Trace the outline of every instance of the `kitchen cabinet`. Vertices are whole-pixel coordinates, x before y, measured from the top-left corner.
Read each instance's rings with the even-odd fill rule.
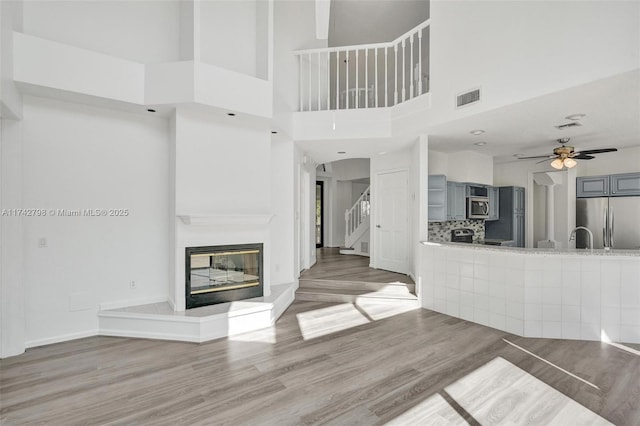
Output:
[[[447,181],[445,175],[428,175],[428,221],[447,221]]]
[[[497,220],[489,221],[485,222],[485,238],[490,239],[494,239],[513,240],[516,247],[524,247],[525,243],[525,195],[524,188],[510,186],[508,187],[499,187],[499,207],[498,205],[499,216]]]
[[[497,187],[487,186],[489,202],[489,216],[486,220],[490,221],[499,220],[499,188]]]
[[[610,196],[614,197],[619,196],[640,196],[640,172],[636,173],[630,173],[610,175]]]
[[[576,194],[577,198],[600,197],[604,197],[609,195],[609,176],[592,176],[590,177],[580,177],[576,179]]]
[[[577,177],[576,181],[576,194],[577,198],[601,197],[636,196],[640,196],[640,172],[636,173],[628,173],[599,176]]]
[[[466,186],[464,183],[448,181],[447,184],[447,220],[466,220],[466,196],[465,198]]]

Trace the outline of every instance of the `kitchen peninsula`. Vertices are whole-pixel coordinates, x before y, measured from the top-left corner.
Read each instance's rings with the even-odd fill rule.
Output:
[[[557,338],[640,343],[640,250],[601,250],[565,249],[555,250],[489,246],[477,244],[422,242],[421,251],[422,258],[420,296],[425,308],[525,337]]]

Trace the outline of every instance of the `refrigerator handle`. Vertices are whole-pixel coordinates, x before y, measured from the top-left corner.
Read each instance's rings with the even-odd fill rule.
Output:
[[[607,233],[608,227],[608,211],[606,207],[603,210],[603,216],[602,214],[603,222],[602,234],[603,236],[603,246],[606,247],[608,246],[608,231]]]
[[[610,219],[609,220],[610,224],[609,233],[609,245],[612,249],[614,246],[614,212],[613,207],[610,207],[609,210]]]

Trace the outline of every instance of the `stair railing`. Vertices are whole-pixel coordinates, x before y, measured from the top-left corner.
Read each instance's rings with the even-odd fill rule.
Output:
[[[345,215],[345,246],[350,248],[355,241],[350,241],[352,236],[366,222],[370,215],[370,187],[369,185],[356,201],[350,209],[346,210]]]

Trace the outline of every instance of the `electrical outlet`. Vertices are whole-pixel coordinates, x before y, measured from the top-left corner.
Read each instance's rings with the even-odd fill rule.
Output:
[[[137,284],[136,281],[132,280],[131,282],[130,280],[130,288],[131,290],[135,290],[137,288]]]
[[[42,237],[38,239],[38,247],[41,248],[46,248],[47,246],[47,242],[46,238]]]

